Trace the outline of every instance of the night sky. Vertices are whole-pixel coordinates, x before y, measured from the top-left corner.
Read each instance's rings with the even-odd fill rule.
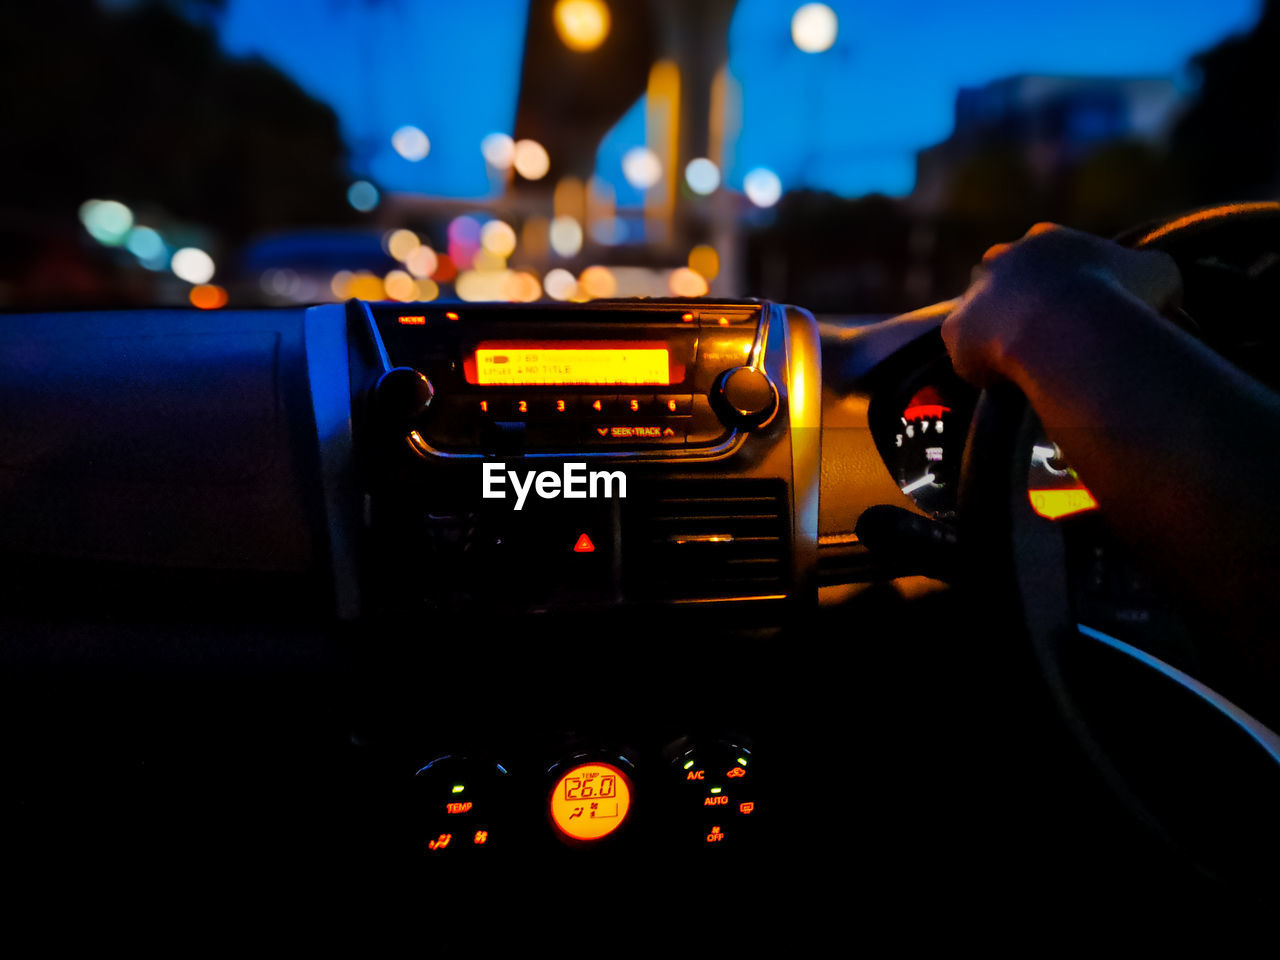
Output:
[[[743,124],[727,182],[738,188],[746,171],[761,165],[775,169],[786,188],[806,186],[853,196],[876,191],[902,196],[913,188],[914,152],[949,135],[956,89],[1017,73],[1168,76],[1190,90],[1194,81],[1187,67],[1190,56],[1255,23],[1259,0],[1075,0],[1050,4],[1020,0],[925,0],[875,3],[829,0],[841,23],[836,45],[823,54],[804,54],[791,43],[789,23],[799,0],[739,0],[730,35],[730,66],[743,91]],[[512,132],[527,11],[525,0],[363,0],[229,0],[222,27],[223,46],[235,56],[264,56],[337,111],[357,173],[367,173],[383,188],[452,197],[485,197],[493,191],[479,147],[482,136],[495,131]],[[643,111],[637,108],[619,123],[600,151],[599,173],[618,186],[620,204],[639,199],[623,180],[619,159],[628,147],[643,143]],[[431,137],[431,153],[419,163],[403,160],[389,146],[393,130],[414,123]]]

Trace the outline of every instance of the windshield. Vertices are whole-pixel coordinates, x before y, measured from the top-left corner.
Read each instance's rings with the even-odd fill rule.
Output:
[[[381,0],[86,0],[61,4],[6,4],[0,14],[5,110],[0,235],[0,310],[193,305],[208,309],[362,299],[572,301],[619,296],[764,296],[835,314],[889,314],[956,294],[985,247],[1047,219],[1103,234],[1202,203],[1275,197],[1280,176],[1280,4],[1245,0],[1173,5],[1155,0],[1081,0],[1068,8],[1000,0],[902,5],[725,0],[696,4],[577,0],[490,0],[475,4]]]

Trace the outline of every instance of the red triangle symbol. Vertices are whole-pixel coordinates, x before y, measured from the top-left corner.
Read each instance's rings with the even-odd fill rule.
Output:
[[[581,534],[573,548],[573,552],[582,553],[594,552],[595,546],[586,532]]]

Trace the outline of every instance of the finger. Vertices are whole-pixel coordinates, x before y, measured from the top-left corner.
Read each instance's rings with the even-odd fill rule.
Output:
[[[1034,237],[1057,230],[1062,229],[1060,225],[1050,222],[1037,222],[1026,232],[1025,237]]]
[[[1012,247],[1012,243],[997,243],[988,248],[982,256],[982,263],[986,264],[991,262],[1004,254]]]

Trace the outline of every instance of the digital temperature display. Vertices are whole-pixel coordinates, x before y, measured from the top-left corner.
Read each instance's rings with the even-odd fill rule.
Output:
[[[673,370],[668,347],[664,342],[571,341],[486,342],[477,345],[473,355],[464,362],[466,378],[469,383],[486,386],[518,386],[669,385],[684,378],[683,366]]]
[[[550,798],[550,815],[555,826],[567,837],[581,841],[593,841],[605,837],[622,825],[629,812],[631,800],[630,782],[623,772],[608,763],[587,763],[567,771],[553,787]]]

